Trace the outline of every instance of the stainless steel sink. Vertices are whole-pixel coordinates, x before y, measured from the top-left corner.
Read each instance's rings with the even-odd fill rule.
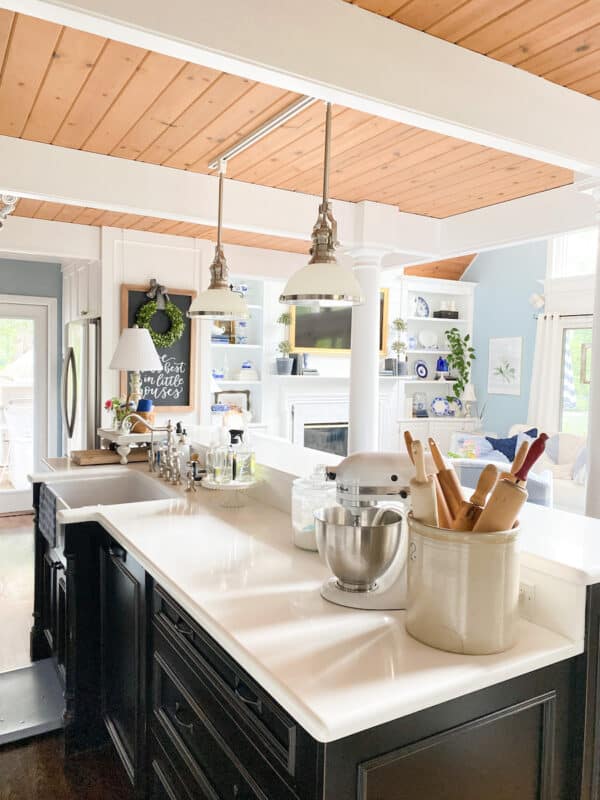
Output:
[[[84,477],[73,479],[60,480],[46,484],[55,496],[57,501],[56,510],[80,508],[87,506],[122,504],[174,498],[178,496],[175,490],[155,479],[133,472],[128,472],[123,475],[112,475],[104,477]]]

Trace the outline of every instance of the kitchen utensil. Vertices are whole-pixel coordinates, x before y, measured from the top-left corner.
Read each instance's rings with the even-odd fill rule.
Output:
[[[421,379],[427,379],[429,372],[428,367],[426,362],[422,360],[417,360],[414,365],[414,371],[416,376]]]
[[[423,643],[442,650],[466,654],[481,655],[501,652],[513,646],[517,641],[519,616],[519,528],[477,535],[467,532],[441,530],[418,522],[411,513],[408,518],[409,534],[408,582],[406,628],[409,634]]]
[[[544,432],[531,445],[521,467],[515,475],[515,481],[503,479],[499,481],[491,495],[486,506],[473,529],[474,532],[486,532],[510,529],[515,523],[522,508],[528,497],[525,487],[528,473],[533,465],[545,450],[545,444],[548,437]]]
[[[529,449],[529,441],[523,441],[516,454],[510,470],[509,472],[504,472],[500,475],[500,479],[506,479],[514,482],[516,480],[515,475],[518,472],[522,465]]]
[[[421,296],[417,296],[414,300],[414,315],[417,317],[429,317],[430,313],[429,305],[425,299]]]
[[[330,479],[335,479],[337,501],[340,507],[323,509],[315,514],[315,526],[319,553],[334,575],[321,586],[321,594],[327,601],[354,608],[403,609],[406,601],[406,574],[407,536],[403,521],[408,509],[407,499],[410,494],[410,480],[415,474],[409,456],[395,452],[357,452],[327,470]],[[384,530],[386,525],[397,526],[398,539],[395,530]],[[381,535],[378,542],[377,532],[380,528]]]
[[[440,417],[449,415],[450,407],[449,403],[445,397],[438,396],[433,399],[430,406],[432,412],[434,416]]]
[[[418,332],[418,341],[424,349],[432,349],[438,346],[438,335],[434,330],[430,329],[424,329]]]
[[[435,487],[433,479],[426,474],[423,447],[421,441],[412,441],[411,447],[416,473],[410,482],[411,492],[411,502],[413,514],[417,520],[436,526],[438,525],[438,519]]]
[[[462,531],[471,531],[482,513],[487,497],[494,488],[498,479],[498,472],[497,467],[493,464],[488,464],[482,471],[479,478],[476,489],[468,502],[464,501],[456,518],[453,523],[452,529]]]
[[[453,467],[447,465],[434,439],[429,437],[428,442],[434,463],[438,471],[437,475],[452,518],[456,518],[458,514],[464,499],[462,493],[459,480]]]
[[[337,581],[338,588],[350,592],[366,592],[375,588],[378,580],[386,571],[397,554],[401,536],[402,516],[396,511],[387,509],[382,519],[376,506],[353,510],[339,506],[333,506],[315,510],[315,529],[319,551]],[[380,516],[378,524],[373,524],[376,516]]]
[[[439,482],[437,474],[433,473],[431,476],[434,482],[436,497],[436,503],[438,519],[438,524],[443,528],[452,528],[452,518],[449,511],[448,506]],[[414,465],[414,457],[412,451],[413,438],[410,432],[406,430],[404,433],[404,438],[407,451],[412,462]]]

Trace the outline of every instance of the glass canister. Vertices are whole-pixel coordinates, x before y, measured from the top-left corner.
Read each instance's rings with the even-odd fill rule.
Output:
[[[336,487],[334,482],[327,479],[326,469],[325,465],[318,465],[311,476],[307,478],[298,478],[293,482],[292,491],[292,515],[293,537],[294,544],[302,549],[317,551],[314,511],[318,508],[336,505]]]

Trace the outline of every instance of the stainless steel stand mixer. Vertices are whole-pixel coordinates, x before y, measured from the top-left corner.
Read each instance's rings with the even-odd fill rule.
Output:
[[[407,455],[394,452],[359,452],[349,456],[329,472],[331,477],[335,476],[338,506],[318,509],[315,513],[315,527],[319,553],[333,574],[321,589],[322,596],[331,602],[354,608],[371,609],[404,609],[406,601],[406,566],[408,537],[405,518],[409,508],[410,480],[415,470]]]

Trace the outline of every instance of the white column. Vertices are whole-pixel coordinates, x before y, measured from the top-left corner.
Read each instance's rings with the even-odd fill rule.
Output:
[[[599,237],[597,257],[594,296],[594,310],[592,328],[591,381],[588,420],[587,465],[586,505],[585,512],[587,516],[600,518],[600,189],[595,189],[592,193],[596,202],[596,219]]]
[[[364,301],[362,305],[353,307],[352,315],[349,409],[349,440],[348,453],[377,450],[379,443],[379,357],[380,300],[379,289],[380,267],[383,251],[361,249],[350,254],[353,259],[353,267],[362,289]]]

